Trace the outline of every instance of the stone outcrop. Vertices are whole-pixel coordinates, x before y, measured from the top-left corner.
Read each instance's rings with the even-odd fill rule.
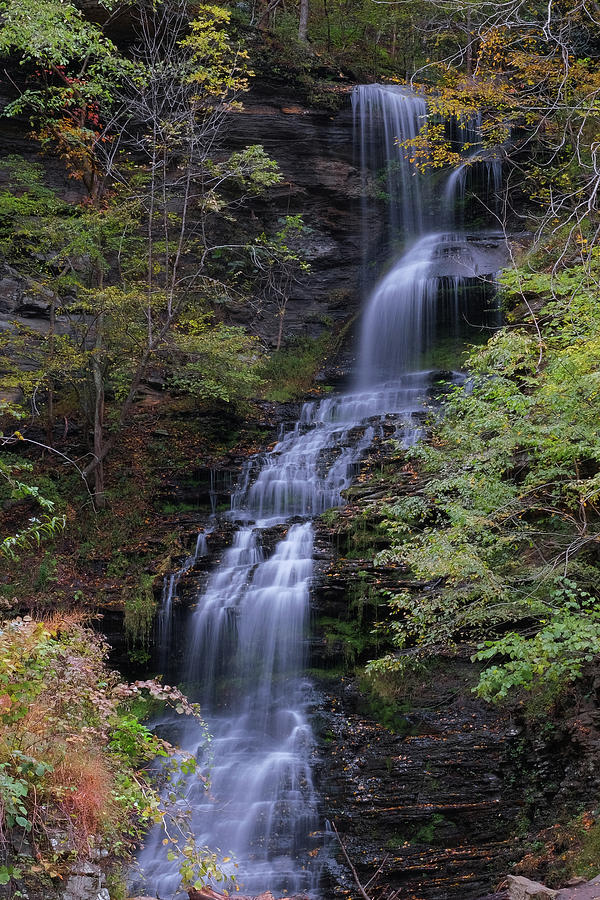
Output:
[[[551,889],[540,883],[533,881],[522,876],[518,876],[508,875],[508,896],[509,900],[555,900],[558,895],[558,891]]]
[[[21,275],[6,264],[0,268],[0,331],[13,330],[20,326],[39,333],[46,333],[49,328],[51,303],[60,304],[59,298],[47,288],[31,279]],[[69,329],[68,317],[57,315],[55,321],[55,330],[57,334],[65,334]]]
[[[444,673],[444,682],[427,697],[413,700],[410,711],[394,714],[394,720],[383,724],[370,712],[353,679],[343,679],[339,690],[328,688],[321,709],[319,782],[323,797],[324,814],[335,823],[364,884],[383,862],[381,880],[402,895],[444,900],[482,897],[507,869],[516,846],[508,839],[519,810],[519,798],[506,792],[504,754],[514,733],[508,720],[463,694],[464,674],[459,667]],[[354,896],[352,881],[345,867],[335,859],[336,847],[332,843],[330,860],[326,865],[329,896]]]
[[[504,896],[509,900],[600,900],[600,875],[590,881],[579,878],[574,879],[565,887],[558,890],[552,889],[541,883],[521,876],[509,875],[507,879],[508,891]]]
[[[274,214],[301,214],[308,231],[303,241],[311,268],[310,275],[292,286],[285,317],[285,333],[315,337],[331,326],[348,320],[358,310],[361,260],[360,196],[361,182],[353,147],[353,121],[349,87],[338,112],[309,109],[298,105],[269,85],[258,83],[244,99],[244,110],[231,119],[228,143],[235,149],[251,144],[260,144],[279,165],[285,180],[272,192],[271,207]],[[274,311],[265,306],[258,314],[257,329],[265,338],[273,340],[276,334]],[[380,217],[374,214],[367,230],[374,240],[382,226]]]
[[[558,891],[557,900],[600,900],[600,875],[589,881],[571,885]]]
[[[88,861],[80,861],[74,865],[65,883],[62,895],[62,900],[110,900],[109,892],[106,886],[105,875],[99,866]]]

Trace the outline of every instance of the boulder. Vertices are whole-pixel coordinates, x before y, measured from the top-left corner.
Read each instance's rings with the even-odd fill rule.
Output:
[[[571,882],[564,888],[559,891],[557,900],[600,900],[600,876],[597,876],[589,882],[580,879],[578,883]]]
[[[555,900],[558,896],[558,891],[549,888],[541,883],[532,881],[522,876],[518,876],[508,875],[508,892],[509,900]]]
[[[88,861],[78,861],[73,867],[65,885],[63,896],[63,900],[110,900],[109,892],[105,886],[105,879],[104,874],[98,866]]]
[[[227,900],[227,895],[221,893],[209,887],[205,887],[198,890],[191,888],[188,892],[190,900]],[[235,894],[236,900],[276,900],[271,891],[266,891],[252,897]],[[292,897],[280,898],[280,900],[309,900],[305,895],[296,895]]]

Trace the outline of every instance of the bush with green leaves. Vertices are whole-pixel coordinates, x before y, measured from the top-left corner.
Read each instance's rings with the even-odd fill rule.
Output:
[[[0,501],[6,510],[10,510],[13,505],[22,504],[27,508],[25,520],[16,532],[13,528],[7,533],[0,523],[0,557],[12,561],[16,560],[20,551],[32,547],[39,547],[42,541],[52,538],[63,529],[66,521],[65,516],[57,512],[55,501],[46,496],[38,484],[32,483],[31,475],[33,468],[32,462],[23,459],[16,461],[3,454],[0,458]],[[0,431],[0,447],[4,438],[7,444],[19,440],[20,432],[5,437]]]
[[[469,358],[469,381],[452,392],[441,419],[433,413],[431,437],[408,452],[419,475],[412,496],[387,505],[382,512],[390,546],[378,555],[376,562],[407,567],[420,582],[414,589],[390,594],[389,607],[394,647],[387,656],[370,664],[371,673],[400,669],[459,642],[472,645],[477,662],[486,664],[478,690],[487,699],[502,699],[516,691],[538,689],[554,696],[597,656],[600,622],[597,606],[597,548],[600,537],[600,373],[600,307],[596,299],[600,254],[593,253],[590,265],[574,265],[560,273],[537,274],[521,268],[502,276],[506,295],[538,312],[534,322],[505,326]]]

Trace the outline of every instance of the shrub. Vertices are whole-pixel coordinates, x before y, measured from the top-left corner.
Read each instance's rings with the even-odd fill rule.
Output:
[[[76,857],[87,857],[92,849],[106,847],[114,855],[127,855],[149,825],[161,822],[166,815],[173,816],[163,805],[146,767],[157,756],[169,757],[173,748],[153,734],[140,720],[150,701],[171,704],[179,714],[199,716],[199,710],[176,689],[151,681],[126,684],[106,666],[107,644],[75,614],[57,615],[45,622],[23,617],[0,625],[0,845],[16,847],[25,835],[36,858],[27,873],[60,876]],[[189,834],[185,834],[185,822],[178,821],[179,831],[184,833],[186,852],[173,850],[181,856],[182,877],[188,878],[206,872],[212,877],[221,875],[213,855],[194,849]],[[207,784],[207,778],[196,771],[196,761],[179,754],[173,764]],[[20,870],[13,865],[0,866],[0,883],[8,883]]]

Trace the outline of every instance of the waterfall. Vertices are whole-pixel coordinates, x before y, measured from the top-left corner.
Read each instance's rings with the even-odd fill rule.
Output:
[[[304,893],[319,898],[318,834],[324,825],[311,772],[315,749],[309,717],[314,691],[306,674],[310,589],[313,576],[313,518],[329,508],[341,505],[365,451],[395,421],[397,439],[407,447],[419,438],[421,414],[436,372],[422,365],[423,355],[432,347],[442,310],[454,328],[460,319],[463,288],[501,267],[488,237],[483,244],[456,229],[442,233],[425,231],[432,221],[428,183],[406,159],[401,143],[417,134],[426,116],[425,100],[403,87],[373,85],[356,87],[353,98],[357,150],[363,175],[365,215],[372,184],[383,177],[389,221],[384,250],[388,253],[387,270],[369,296],[362,321],[358,371],[353,391],[306,404],[295,426],[282,434],[274,448],[247,461],[234,493],[228,518],[237,526],[232,542],[197,599],[190,618],[182,677],[200,704],[214,741],[210,792],[193,776],[181,781],[198,844],[218,849],[235,859],[241,892]],[[135,890],[168,900],[178,891],[177,862],[168,862],[159,827],[150,833],[138,861],[144,877]],[[205,741],[198,726],[166,717],[160,725],[182,749],[201,758]],[[166,624],[178,575],[165,584],[161,616]],[[405,249],[399,256],[393,248],[401,235]]]
[[[422,232],[428,211],[424,196],[426,187],[415,168],[407,159],[401,143],[416,137],[426,120],[427,110],[425,99],[406,88],[394,85],[375,84],[356,86],[352,98],[355,132],[358,136],[359,160],[362,182],[363,214],[361,218],[364,230],[367,222],[366,209],[371,194],[387,193],[387,208],[389,219],[387,242],[392,242]],[[363,247],[368,247],[369,241],[363,229]]]
[[[159,649],[159,668],[162,674],[166,672],[169,664],[169,654],[172,637],[173,619],[173,602],[176,596],[177,588],[182,577],[190,571],[196,564],[199,558],[206,555],[208,551],[207,536],[212,529],[208,529],[198,533],[193,552],[187,557],[176,572],[164,576],[160,603],[156,619],[156,643]]]
[[[460,228],[468,173],[471,168],[468,160],[451,173],[442,192],[439,219],[449,230],[442,232],[429,229],[433,219],[430,191],[419,187],[422,179],[402,147],[403,142],[417,134],[426,117],[423,99],[395,86],[368,85],[356,89],[354,97],[354,117],[360,124],[361,163],[368,169],[380,164],[376,149],[385,148],[385,154],[393,158],[398,185],[390,189],[391,206],[401,211],[405,235],[405,252],[391,263],[389,270],[372,289],[362,320],[357,385],[362,390],[397,379],[399,375],[413,373],[407,380],[417,385],[417,370],[424,356],[436,341],[439,314],[450,285],[455,299],[455,322],[459,318],[458,300],[466,285],[478,279],[491,281],[500,265],[486,245],[480,246]],[[471,167],[482,166],[487,174],[482,200],[487,202],[498,193],[501,174],[500,162],[492,153],[488,153]],[[481,124],[479,116],[455,124],[459,146],[481,147]],[[362,175],[366,185],[368,176]]]

